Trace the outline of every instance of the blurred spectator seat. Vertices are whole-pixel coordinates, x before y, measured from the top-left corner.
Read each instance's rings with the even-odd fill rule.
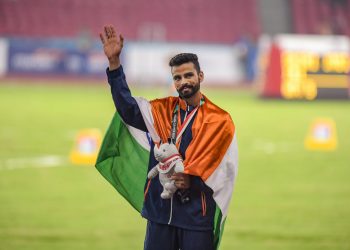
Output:
[[[231,43],[243,33],[256,33],[261,31],[258,20],[256,0],[222,0],[218,1],[206,0],[179,0],[175,1],[169,0],[120,0],[116,1],[112,0],[97,1],[91,0],[1,0],[0,5],[0,36],[63,37],[74,37],[79,35],[82,30],[89,29],[91,34],[96,38],[105,24],[114,24],[124,35],[128,40],[137,40],[142,38],[143,28],[152,23],[164,28],[164,34],[159,36],[151,36],[151,39],[164,39],[168,41],[220,42]]]

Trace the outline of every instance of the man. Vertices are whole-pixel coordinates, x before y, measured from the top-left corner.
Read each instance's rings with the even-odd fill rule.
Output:
[[[200,84],[204,79],[204,73],[201,71],[197,56],[190,53],[185,53],[177,55],[170,60],[171,73],[179,97],[169,97],[148,102],[144,99],[132,97],[121,65],[120,58],[124,40],[122,36],[117,34],[113,26],[106,26],[100,37],[109,65],[107,75],[115,105],[123,123],[127,125],[131,134],[135,133],[134,129],[147,132],[151,135],[149,158],[147,172],[157,164],[153,152],[154,144],[170,141],[177,145],[179,151],[184,161],[185,171],[171,176],[178,190],[171,199],[162,199],[160,195],[163,188],[157,178],[143,181],[144,194],[141,201],[134,203],[127,198],[129,189],[125,187],[126,183],[120,184],[119,178],[123,178],[130,169],[136,168],[137,154],[135,149],[134,155],[128,156],[131,166],[124,167],[122,171],[117,169],[122,165],[121,155],[124,149],[131,151],[120,142],[112,142],[129,133],[121,130],[119,125],[108,130],[96,167],[136,209],[142,207],[141,215],[148,220],[144,248],[146,250],[212,250],[218,247],[233,188],[234,179],[237,172],[237,151],[235,129],[229,114],[210,102],[200,91]],[[111,134],[114,134],[113,140],[109,139]],[[132,187],[138,184],[135,180]],[[112,170],[116,174],[109,174]],[[137,194],[132,194],[130,199]]]

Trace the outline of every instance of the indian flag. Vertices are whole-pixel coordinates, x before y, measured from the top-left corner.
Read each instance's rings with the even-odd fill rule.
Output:
[[[149,133],[139,130],[124,123],[118,113],[115,114],[104,138],[96,164],[96,168],[137,211],[141,212],[144,199],[144,189],[147,179],[150,146],[149,138],[155,142],[166,141],[170,132],[172,112],[178,102],[183,109],[184,101],[175,97],[170,97],[151,101],[140,98],[135,98],[139,106]],[[217,206],[214,221],[214,237],[216,249],[218,249],[228,211],[238,167],[238,158],[237,145],[234,125],[229,115],[205,98],[204,104],[198,109],[196,117],[192,126],[192,141],[187,149],[184,163],[185,167],[185,173],[198,176],[213,190],[213,197]]]

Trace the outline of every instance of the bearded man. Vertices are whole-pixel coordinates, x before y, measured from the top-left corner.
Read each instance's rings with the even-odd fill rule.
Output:
[[[113,122],[105,138],[96,167],[107,179],[141,214],[147,221],[147,226],[144,246],[144,250],[212,250],[218,248],[233,189],[237,168],[238,153],[234,125],[229,114],[211,102],[200,90],[200,86],[204,79],[204,74],[200,67],[197,55],[190,53],[182,53],[174,56],[169,63],[171,73],[174,85],[179,95],[178,97],[167,97],[150,101],[132,96],[128,86],[120,59],[124,41],[122,35],[117,35],[113,26],[105,26],[104,31],[99,35],[104,48],[104,52],[109,62],[109,67],[106,71],[112,95],[117,112]],[[176,145],[184,163],[184,173],[176,173],[171,176],[178,190],[170,199],[162,199],[160,195],[163,189],[158,178],[148,180],[146,175],[157,163],[153,151],[155,144],[160,144],[166,142],[170,142]],[[140,132],[140,136],[134,136],[140,144],[148,133],[150,137],[146,159],[138,161],[140,153],[135,149],[137,142],[133,141],[131,148],[121,141],[128,135],[134,135]],[[128,170],[134,173],[140,173],[140,178],[129,178],[125,181]],[[129,164],[123,165],[125,157]]]

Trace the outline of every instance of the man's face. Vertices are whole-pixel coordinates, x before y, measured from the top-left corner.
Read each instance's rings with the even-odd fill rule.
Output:
[[[200,87],[200,83],[203,79],[203,72],[197,72],[193,63],[189,62],[178,66],[173,66],[171,70],[174,83],[176,89],[179,94],[179,96],[186,99],[191,97],[197,93],[199,91]]]

